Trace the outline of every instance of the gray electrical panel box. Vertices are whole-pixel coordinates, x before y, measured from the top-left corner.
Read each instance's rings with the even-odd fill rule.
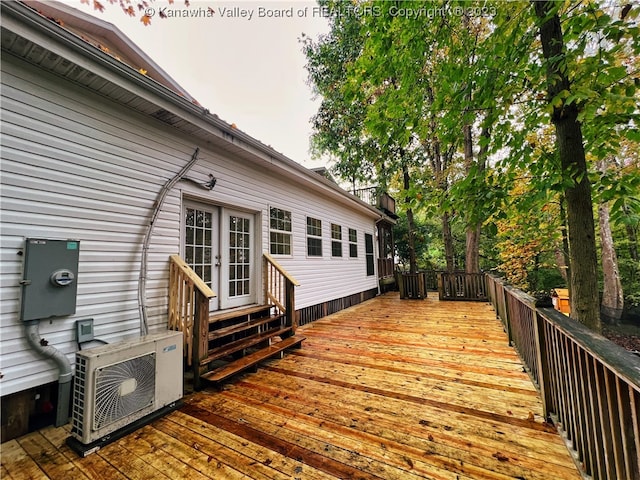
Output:
[[[24,274],[22,283],[21,321],[27,321],[74,314],[76,309],[78,267],[80,242],[76,240],[59,240],[27,238],[24,253]]]

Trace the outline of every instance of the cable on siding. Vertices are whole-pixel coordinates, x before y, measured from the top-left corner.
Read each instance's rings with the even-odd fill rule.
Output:
[[[146,289],[148,258],[148,251],[150,242],[157,218],[162,208],[167,195],[175,185],[193,166],[197,161],[199,149],[197,146],[190,160],[177,174],[166,183],[159,193],[157,199],[154,204],[154,208],[151,216],[143,239],[140,272],[138,286],[138,299],[140,318],[140,327],[141,335],[148,335],[148,329]]]

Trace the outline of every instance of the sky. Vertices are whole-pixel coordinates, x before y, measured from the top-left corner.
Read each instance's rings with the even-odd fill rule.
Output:
[[[183,0],[175,0],[172,5],[165,0],[148,1],[152,23],[146,27],[140,20],[140,16],[133,18],[123,13],[118,4],[110,4],[108,0],[100,0],[106,9],[101,13],[93,9],[93,0],[87,5],[78,0],[63,0],[66,4],[114,24],[134,42],[203,106],[227,122],[308,168],[324,166],[326,162],[321,159],[312,161],[309,149],[309,139],[312,129],[310,122],[319,105],[307,83],[306,61],[299,39],[303,33],[314,38],[328,30],[328,23],[317,10],[315,1],[303,0],[191,0],[189,8],[185,8]],[[168,18],[158,17],[161,9]],[[211,17],[210,6],[215,12]]]

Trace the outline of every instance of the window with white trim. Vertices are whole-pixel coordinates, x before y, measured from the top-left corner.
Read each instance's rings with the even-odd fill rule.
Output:
[[[307,255],[311,256],[322,257],[322,221],[311,217],[307,217]]]
[[[291,212],[274,207],[270,207],[270,253],[274,255],[291,255],[292,235],[292,229]]]
[[[332,257],[343,257],[342,248],[342,229],[340,225],[335,224],[331,224],[331,232],[332,244],[331,242]]]
[[[357,230],[350,228],[349,229],[349,254],[350,258],[356,258],[358,257],[357,234]]]

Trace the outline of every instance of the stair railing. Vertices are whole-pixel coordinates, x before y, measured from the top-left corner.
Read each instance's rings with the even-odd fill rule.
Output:
[[[208,349],[208,337],[209,303],[210,299],[216,296],[209,286],[195,273],[179,255],[170,255],[170,268],[168,326],[170,330],[182,331],[184,338],[184,350],[189,367],[193,363],[198,367],[200,359],[206,357]]]
[[[270,255],[266,251],[263,255],[263,265],[264,293],[266,302],[276,308],[284,317],[284,324],[292,329],[284,336],[292,336],[297,328],[297,321],[295,307],[295,287],[300,284]]]

